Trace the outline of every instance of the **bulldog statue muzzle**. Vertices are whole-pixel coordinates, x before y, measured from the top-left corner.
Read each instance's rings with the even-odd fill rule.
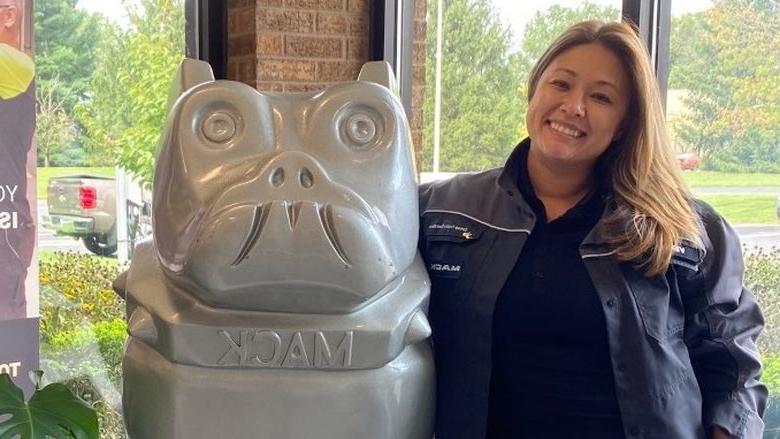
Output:
[[[289,94],[260,92],[238,82],[215,81],[207,63],[185,59],[174,84],[167,127],[160,146],[154,182],[153,239],[139,244],[130,268],[114,285],[126,297],[129,337],[123,364],[125,422],[131,439],[220,438],[431,439],[433,421],[434,372],[427,312],[429,280],[415,247],[418,234],[417,192],[408,123],[395,93],[395,80],[386,63],[366,63],[357,81],[335,85],[321,92]]]

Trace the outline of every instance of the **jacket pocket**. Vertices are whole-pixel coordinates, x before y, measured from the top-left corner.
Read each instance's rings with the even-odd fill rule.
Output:
[[[431,306],[450,309],[460,304],[469,297],[475,277],[484,261],[487,250],[486,242],[489,234],[485,236],[485,225],[462,218],[443,215],[433,215],[425,218],[422,224],[422,233],[420,247],[432,285]]]
[[[626,275],[631,292],[647,335],[660,342],[673,338],[681,338],[684,325],[684,313],[682,303],[676,288],[670,288],[668,276],[660,275],[649,278],[645,277],[639,270],[628,267]]]

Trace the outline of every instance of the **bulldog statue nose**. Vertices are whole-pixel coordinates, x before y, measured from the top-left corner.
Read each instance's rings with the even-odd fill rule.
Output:
[[[298,151],[283,152],[264,166],[264,170],[267,175],[267,179],[261,179],[261,181],[268,181],[272,188],[279,190],[287,189],[293,191],[299,189],[306,190],[314,188],[315,185],[324,184],[329,180],[322,166],[306,153]]]

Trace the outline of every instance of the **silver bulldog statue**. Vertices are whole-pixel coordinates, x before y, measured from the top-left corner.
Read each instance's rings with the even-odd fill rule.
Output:
[[[166,130],[160,146],[154,183],[153,238],[138,245],[130,268],[114,285],[126,297],[129,333],[124,362],[124,416],[129,436],[134,439],[228,439],[241,438],[306,439],[431,439],[435,377],[426,312],[430,282],[415,247],[418,234],[418,205],[409,127],[395,92],[395,79],[386,63],[366,63],[357,81],[338,84],[320,92],[289,94],[260,92],[238,82],[215,81],[207,63],[185,59],[174,84]]]

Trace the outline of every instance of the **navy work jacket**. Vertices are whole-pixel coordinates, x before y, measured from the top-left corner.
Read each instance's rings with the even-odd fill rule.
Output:
[[[727,223],[709,206],[697,202],[696,208],[703,224],[705,248],[700,250],[681,242],[666,274],[647,278],[636,264],[619,261],[604,239],[601,221],[596,225],[582,243],[579,250],[602,304],[618,401],[627,439],[696,439],[709,437],[716,424],[738,439],[759,439],[765,427],[761,418],[767,398],[767,388],[758,381],[761,366],[755,340],[763,326],[763,317],[752,294],[742,286],[743,262],[739,240]],[[420,186],[420,247],[433,283],[429,316],[432,328],[437,372],[436,439],[484,439],[486,432],[491,366],[492,318],[496,299],[534,227],[536,216],[518,191],[518,149],[529,146],[527,140],[516,148],[504,167],[480,173],[458,175],[449,180]]]

